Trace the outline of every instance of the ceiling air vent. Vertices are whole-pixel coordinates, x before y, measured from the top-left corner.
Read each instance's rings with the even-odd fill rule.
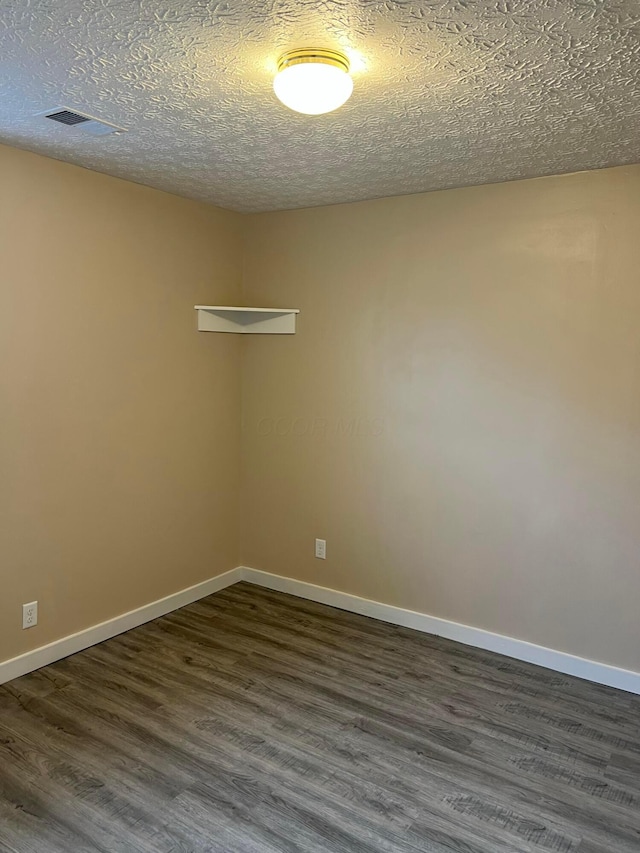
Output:
[[[125,129],[100,120],[92,116],[80,113],[65,107],[57,107],[37,114],[38,117],[44,118],[58,123],[69,128],[77,128],[82,131],[97,136],[124,132]]]

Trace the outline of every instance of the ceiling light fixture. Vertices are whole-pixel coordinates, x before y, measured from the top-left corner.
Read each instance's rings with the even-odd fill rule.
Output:
[[[317,115],[333,111],[343,105],[349,98],[353,90],[353,83],[349,73],[349,61],[346,56],[335,50],[307,48],[290,51],[282,55],[278,62],[278,72],[273,83],[275,94],[284,105],[295,111],[309,115]]]

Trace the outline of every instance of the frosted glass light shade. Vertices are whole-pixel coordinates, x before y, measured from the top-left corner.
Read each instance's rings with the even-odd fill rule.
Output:
[[[292,51],[282,57],[278,65],[279,69],[273,84],[275,93],[281,102],[294,111],[309,115],[317,115],[333,111],[345,103],[353,92],[353,82],[348,72],[349,66],[347,58],[337,52],[310,49]]]

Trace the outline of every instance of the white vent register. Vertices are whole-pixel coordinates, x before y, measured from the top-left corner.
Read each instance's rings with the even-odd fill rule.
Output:
[[[65,128],[73,130],[80,130],[93,136],[103,136],[113,134],[122,134],[126,129],[87,114],[62,106],[37,113],[36,118],[55,122]]]
[[[198,305],[194,307],[198,313],[198,330],[203,331],[248,334],[295,334],[296,326],[296,315],[301,312],[297,309],[215,306]]]

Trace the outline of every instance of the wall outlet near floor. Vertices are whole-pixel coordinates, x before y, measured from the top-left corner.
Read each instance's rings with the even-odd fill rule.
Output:
[[[22,625],[23,629],[31,628],[37,625],[38,619],[38,601],[23,604],[22,609]]]
[[[322,539],[315,539],[315,557],[321,559],[326,559],[326,540]]]

